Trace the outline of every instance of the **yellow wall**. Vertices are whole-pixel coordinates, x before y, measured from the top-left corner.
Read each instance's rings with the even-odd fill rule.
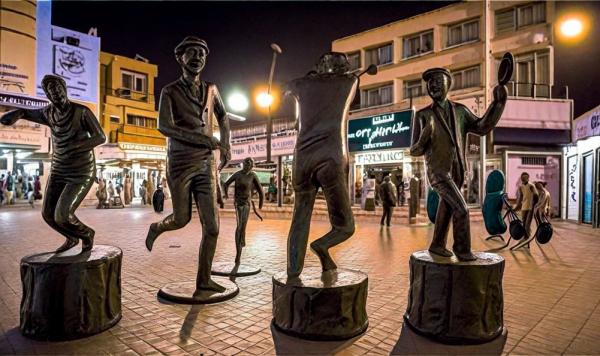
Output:
[[[100,72],[101,114],[101,124],[107,135],[110,143],[125,142],[161,146],[165,146],[165,138],[155,129],[126,124],[128,114],[158,119],[158,113],[155,108],[154,87],[154,81],[159,72],[156,65],[126,57],[112,54],[105,52],[101,52],[100,57],[101,68]],[[121,74],[122,70],[139,73],[147,75],[147,93],[145,100],[141,100],[141,94],[132,96],[140,100],[129,99],[118,96],[116,90],[122,87]],[[119,123],[112,123],[110,119],[111,115],[119,117]]]
[[[373,76],[365,75],[361,77],[360,88],[365,89],[393,82],[394,94],[393,104],[381,108],[363,109],[353,112],[352,116],[365,116],[408,108],[409,100],[403,98],[404,81],[418,79],[426,69],[437,67],[442,67],[453,70],[480,64],[481,86],[452,91],[449,95],[455,99],[483,95],[484,71],[484,48],[485,26],[483,1],[471,1],[454,4],[426,13],[336,40],[332,44],[332,51],[349,53],[360,51],[362,69],[365,69],[365,50],[392,42],[393,46],[393,62],[379,67],[379,73]],[[523,4],[531,3],[531,1],[499,1],[491,3],[491,56],[497,58],[507,51],[511,51],[516,55],[546,48],[550,48],[550,83],[553,83],[552,23],[555,17],[554,2],[546,2],[546,22],[530,26],[508,33],[495,36],[494,11]],[[447,25],[479,18],[479,40],[447,48]],[[402,56],[404,38],[433,28],[433,49],[431,53],[405,59]],[[418,108],[430,103],[430,99],[425,96],[413,99],[413,104]],[[490,72],[495,71],[494,62],[492,58]],[[495,78],[495,73],[490,73],[490,78]]]
[[[36,5],[35,1],[12,1],[0,0],[0,91],[10,92],[23,95],[34,96],[35,92],[36,57]]]

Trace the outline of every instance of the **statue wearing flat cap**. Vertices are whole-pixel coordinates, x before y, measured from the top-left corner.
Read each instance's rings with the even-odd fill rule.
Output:
[[[175,56],[183,72],[181,77],[163,88],[160,95],[158,130],[168,138],[167,161],[167,179],[171,192],[173,204],[173,213],[160,222],[151,224],[146,240],[146,248],[151,251],[155,241],[162,232],[180,229],[191,220],[192,196],[198,209],[202,226],[202,237],[196,286],[198,290],[207,290],[221,292],[225,289],[210,278],[212,263],[216,247],[219,229],[216,189],[217,182],[213,150],[220,149],[220,168],[224,167],[231,156],[229,143],[230,131],[224,105],[215,84],[201,80],[200,75],[205,65],[209,51],[205,40],[189,35],[175,49]],[[217,120],[220,133],[220,140],[213,136],[213,116]]]
[[[485,135],[493,129],[501,117],[507,98],[507,91],[504,85],[497,85],[493,91],[493,101],[483,117],[476,117],[466,106],[446,99],[453,78],[447,69],[435,68],[426,71],[423,75],[429,95],[433,99],[433,103],[417,112],[413,124],[412,144],[409,153],[414,156],[425,156],[427,175],[430,184],[440,197],[440,202],[437,210],[433,240],[429,248],[429,252],[446,257],[451,257],[453,253],[446,248],[449,225],[452,219],[454,243],[452,249],[457,258],[464,261],[475,260],[475,256],[471,251],[469,212],[464,198],[460,190],[463,184],[466,164],[465,143],[467,133]]]

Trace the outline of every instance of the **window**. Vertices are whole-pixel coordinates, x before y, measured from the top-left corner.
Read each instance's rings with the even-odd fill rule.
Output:
[[[154,118],[150,118],[134,115],[128,114],[127,117],[127,124],[137,126],[151,128],[156,128],[157,126],[157,120]]]
[[[547,157],[527,156],[523,156],[525,157],[521,157],[521,164],[524,165],[546,166],[546,163]]]
[[[480,66],[478,65],[476,66],[462,69],[452,72],[453,82],[452,89],[456,90],[465,88],[476,87],[480,86]]]
[[[496,34],[500,34],[514,31],[523,27],[535,24],[546,22],[545,10],[546,12],[545,3],[539,2],[537,3],[532,3],[517,7],[496,11],[495,16],[495,29]]]
[[[110,118],[110,122],[113,123],[119,123],[120,121],[120,117],[111,115]]]
[[[417,97],[422,96],[425,94],[424,85],[423,81],[420,79],[415,79],[417,80],[404,81],[404,99],[414,98]]]
[[[353,71],[359,70],[361,68],[360,57],[360,52],[357,52],[353,53],[347,54],[348,60],[350,64],[350,70]]]
[[[361,91],[361,97],[360,102],[362,103],[362,107],[370,107],[384,105],[393,103],[393,84],[388,84],[383,86],[375,88],[365,90]]]
[[[122,87],[136,92],[145,93],[147,92],[147,75],[128,71],[121,71],[122,83]]]
[[[407,58],[431,52],[433,49],[433,32],[434,31],[430,30],[425,32],[408,37],[404,39],[403,44],[403,58]]]
[[[391,43],[375,48],[366,50],[365,54],[366,66],[373,64],[378,66],[390,63],[392,63],[393,59],[392,50],[392,44]]]
[[[540,51],[521,55],[515,57],[515,68],[511,80],[508,84],[509,95],[523,97],[550,97],[551,88],[550,65],[549,51]],[[496,59],[496,73],[501,59]]]
[[[475,20],[452,25],[448,27],[448,41],[447,46],[454,46],[459,44],[477,40],[479,39],[479,20]]]

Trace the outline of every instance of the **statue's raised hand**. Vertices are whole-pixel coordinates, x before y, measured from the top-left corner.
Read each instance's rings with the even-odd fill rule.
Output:
[[[13,110],[6,113],[0,117],[0,123],[4,125],[11,125],[13,124],[20,119],[24,117],[25,112],[24,111],[20,109],[15,109],[17,110]]]

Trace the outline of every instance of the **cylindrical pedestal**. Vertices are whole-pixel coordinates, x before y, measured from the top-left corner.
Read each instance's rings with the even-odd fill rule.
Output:
[[[340,269],[324,273],[318,268],[305,268],[302,274],[299,278],[288,280],[286,271],[273,276],[273,323],[279,330],[300,338],[316,340],[338,340],[349,339],[362,333],[368,328],[368,319],[366,311],[366,304],[368,289],[368,278],[366,274],[358,271]]]
[[[121,273],[122,251],[115,246],[97,245],[90,252],[78,254],[80,250],[75,248],[60,254],[52,252],[26,256],[21,261],[21,276],[23,291],[20,313],[20,328],[23,335],[34,339],[51,340],[69,340],[88,336],[99,333],[115,325],[121,319]]]
[[[490,341],[502,333],[503,325],[503,301],[502,280],[505,260],[497,254],[476,252],[477,260],[468,262],[458,261],[454,256],[449,258],[437,256],[425,250],[413,253],[410,259],[410,286],[407,310],[404,317],[407,324],[420,333],[446,343],[482,343]]]

